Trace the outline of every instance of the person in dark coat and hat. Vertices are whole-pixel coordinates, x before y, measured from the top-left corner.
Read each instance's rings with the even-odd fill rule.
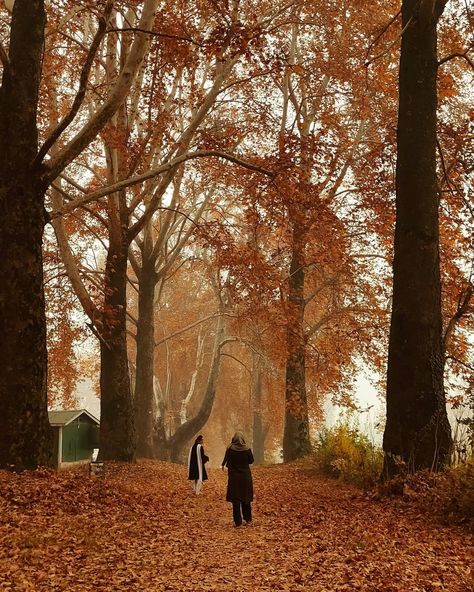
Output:
[[[250,525],[252,521],[252,512],[251,503],[253,500],[253,484],[250,466],[254,461],[254,458],[251,449],[246,445],[243,433],[238,431],[234,435],[230,445],[226,450],[222,465],[223,470],[227,465],[228,471],[228,480],[226,497],[226,501],[231,502],[233,509],[233,517],[235,526],[240,528],[243,520],[245,525]]]
[[[188,480],[193,480],[194,482],[193,488],[197,496],[200,493],[203,481],[208,479],[207,472],[206,473],[205,463],[209,461],[209,457],[205,455],[203,445],[203,436],[199,434],[189,452],[188,459]]]

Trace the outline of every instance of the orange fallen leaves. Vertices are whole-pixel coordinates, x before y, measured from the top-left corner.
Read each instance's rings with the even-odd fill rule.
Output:
[[[106,480],[92,479],[79,472],[55,473],[43,470],[19,475],[0,472],[0,590],[23,591],[117,591],[232,592],[280,590],[318,592],[354,591],[379,592],[467,592],[474,589],[472,568],[474,544],[473,536],[459,528],[437,524],[427,515],[388,500],[373,501],[358,490],[317,476],[293,465],[254,469],[256,496],[254,507],[255,520],[252,527],[233,528],[229,504],[225,502],[225,474],[213,469],[200,497],[192,493],[184,467],[160,462],[145,461],[132,465],[117,464],[109,466]]]

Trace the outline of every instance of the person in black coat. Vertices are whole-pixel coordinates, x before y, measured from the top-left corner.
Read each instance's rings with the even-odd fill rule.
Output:
[[[226,450],[222,465],[223,470],[227,465],[228,471],[228,479],[226,501],[232,502],[234,525],[239,528],[242,524],[242,518],[245,525],[250,525],[252,521],[252,514],[251,503],[253,500],[253,486],[252,475],[250,469],[250,465],[255,461],[251,449],[246,445],[243,432],[236,432],[233,437],[230,445]]]
[[[206,473],[205,463],[209,461],[209,457],[205,455],[203,445],[203,436],[199,434],[189,452],[188,459],[188,480],[193,480],[194,482],[193,488],[197,496],[200,493],[203,481],[208,479],[207,472]]]

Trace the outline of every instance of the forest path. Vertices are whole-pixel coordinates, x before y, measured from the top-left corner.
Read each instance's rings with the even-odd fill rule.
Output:
[[[146,460],[133,465],[110,466],[106,479],[90,479],[79,473],[65,472],[58,475],[44,471],[14,475],[0,471],[0,590],[50,592],[63,591],[224,592],[268,592],[276,590],[319,592],[353,591],[376,592],[473,592],[474,537],[461,529],[436,523],[426,514],[419,515],[414,508],[382,500],[374,501],[355,488],[322,478],[295,466],[281,466],[253,469],[255,491],[254,524],[249,527],[233,528],[230,504],[225,502],[226,473],[211,469],[201,495],[194,496],[184,467]]]

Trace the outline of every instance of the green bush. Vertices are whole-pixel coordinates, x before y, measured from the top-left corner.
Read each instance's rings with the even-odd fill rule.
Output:
[[[318,469],[325,474],[342,480],[354,483],[365,488],[375,484],[381,473],[383,462],[383,454],[381,448],[373,444],[367,436],[363,434],[356,428],[352,427],[346,423],[340,423],[330,428],[326,428],[319,434],[314,450],[314,460]]]

